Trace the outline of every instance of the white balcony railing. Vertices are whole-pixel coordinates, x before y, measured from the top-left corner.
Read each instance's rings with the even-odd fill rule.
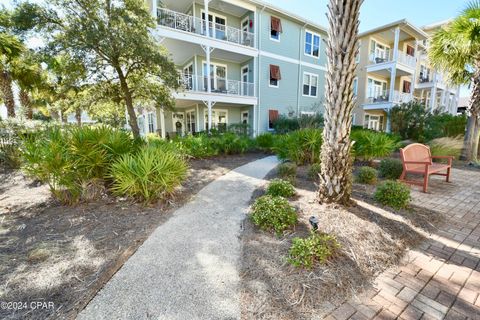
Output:
[[[372,92],[369,92],[367,96],[366,103],[380,103],[393,102],[394,104],[407,103],[411,101],[412,101],[412,95],[409,93],[405,93],[397,91],[394,91],[392,99],[390,99],[390,94],[389,90],[380,90],[378,91],[376,90]]]
[[[401,63],[410,67],[415,68],[416,64],[416,58],[412,56],[408,55],[401,51],[398,51],[398,55],[397,60],[398,63]],[[377,64],[389,62],[393,61],[392,54],[393,53],[380,55],[373,53],[371,53],[369,58],[372,63]]]
[[[167,9],[161,8],[157,10],[157,22],[159,25],[178,30],[205,36],[207,35],[207,24],[205,20],[200,18]],[[250,32],[240,30],[240,29],[212,22],[209,22],[208,25],[210,37],[217,39],[250,47],[254,47],[255,43],[255,35]]]
[[[393,102],[396,104],[407,103],[413,100],[413,96],[409,93],[405,93],[397,91],[394,91],[392,102]]]
[[[255,93],[254,92],[254,83],[245,82],[216,77],[211,79],[211,92],[213,93],[231,95],[242,96],[246,96],[253,97]],[[207,92],[208,90],[208,77],[204,76],[188,75],[182,75],[179,80],[181,85],[183,86],[186,91]]]
[[[416,64],[416,58],[401,51],[399,51],[398,54],[397,62],[406,65],[410,67],[415,68]]]

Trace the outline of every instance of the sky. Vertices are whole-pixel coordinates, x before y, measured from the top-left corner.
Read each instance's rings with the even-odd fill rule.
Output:
[[[364,0],[361,10],[360,17],[360,32],[366,31],[373,28],[395,21],[400,20],[405,18],[415,25],[421,26],[449,19],[455,17],[469,2],[469,0]],[[281,8],[292,12],[311,21],[326,27],[327,23],[326,12],[327,0],[263,0],[266,2]]]

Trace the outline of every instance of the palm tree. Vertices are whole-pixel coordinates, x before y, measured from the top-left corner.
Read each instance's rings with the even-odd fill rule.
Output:
[[[319,191],[319,201],[326,203],[334,202],[349,205],[350,201],[352,177],[352,164],[351,151],[352,145],[350,138],[352,119],[352,111],[354,107],[353,94],[353,81],[355,74],[355,56],[358,51],[358,41],[359,11],[363,0],[330,0],[328,6],[328,14],[329,28],[326,52],[327,56],[327,65],[325,119],[325,124],[323,132],[323,141],[321,153],[321,167]]]
[[[25,116],[28,119],[32,119],[33,115],[33,106],[32,95],[36,90],[41,90],[45,83],[44,73],[39,62],[37,60],[33,52],[29,51],[25,51],[22,55],[14,60],[12,64],[12,75],[19,88],[19,100]]]
[[[2,97],[4,102],[7,109],[7,113],[8,117],[15,117],[15,103],[14,96],[12,88],[12,81],[13,81],[11,73],[12,62],[18,57],[19,57],[24,50],[24,47],[21,41],[16,37],[12,35],[5,32],[0,32],[0,89],[2,93]]]
[[[480,17],[480,1],[476,0],[471,2],[461,13],[461,14],[450,23],[435,33],[432,39],[428,53],[430,62],[434,67],[445,72],[450,83],[457,85],[471,85],[471,93],[469,105],[467,111],[469,116],[461,158],[468,161],[476,161],[477,159],[480,130]]]

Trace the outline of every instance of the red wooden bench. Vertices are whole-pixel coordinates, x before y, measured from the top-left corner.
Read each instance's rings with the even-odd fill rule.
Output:
[[[453,156],[432,156],[429,147],[425,145],[417,143],[414,143],[400,149],[400,153],[403,166],[403,171],[399,180],[411,184],[423,186],[423,192],[427,192],[429,177],[431,175],[440,175],[446,177],[446,182],[449,182]],[[406,179],[407,173],[424,175],[423,183]],[[447,159],[449,163],[438,163],[431,161],[434,159]],[[446,171],[446,174],[441,172]]]

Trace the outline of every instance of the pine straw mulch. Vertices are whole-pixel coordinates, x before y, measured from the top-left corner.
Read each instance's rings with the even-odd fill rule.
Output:
[[[354,184],[353,196],[357,204],[349,208],[333,205],[319,205],[316,200],[316,187],[314,182],[308,180],[305,167],[299,167],[296,184],[297,196],[290,201],[298,209],[299,222],[295,229],[279,238],[271,234],[260,231],[246,218],[243,240],[242,275],[242,319],[321,319],[335,307],[348,298],[370,288],[375,277],[386,269],[399,263],[406,250],[417,245],[441,223],[442,217],[439,213],[412,206],[409,210],[396,211],[380,206],[373,201],[373,194],[375,187]],[[313,215],[318,217],[320,231],[335,235],[341,246],[339,253],[328,263],[308,270],[293,267],[285,261],[293,237],[307,237],[310,229],[308,219]],[[252,198],[252,204],[255,198],[263,194],[264,190],[259,188]],[[270,179],[276,176],[276,172],[272,172],[268,177]]]
[[[18,172],[5,170],[0,173],[0,301],[17,302],[53,302],[55,309],[44,309],[0,310],[0,319],[74,319],[76,315],[147,238],[156,227],[168,219],[173,211],[185,203],[205,185],[234,168],[265,156],[261,154],[247,154],[238,156],[218,157],[190,162],[189,176],[172,199],[149,206],[146,206],[106,195],[100,200],[73,206],[63,206],[51,200],[47,188],[31,181]]]

